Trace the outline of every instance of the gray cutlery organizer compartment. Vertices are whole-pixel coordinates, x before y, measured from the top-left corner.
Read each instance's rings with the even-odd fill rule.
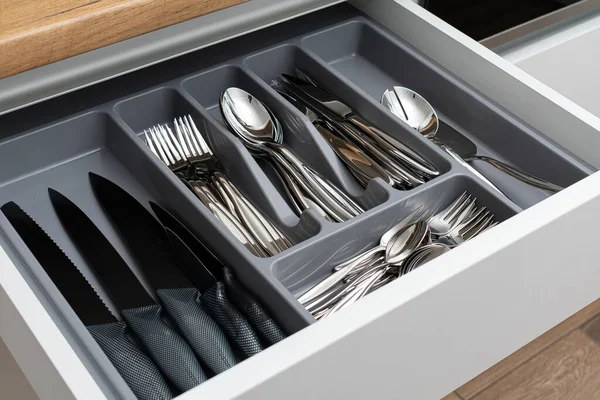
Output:
[[[494,157],[567,187],[593,172],[592,168],[510,115],[348,5],[334,7],[168,61],[168,67],[151,67],[114,80],[115,94],[112,99],[103,83],[66,96],[86,102],[96,90],[103,102],[23,132],[20,122],[11,124],[0,142],[0,159],[5,160],[0,173],[0,204],[14,200],[42,226],[78,267],[117,316],[116,310],[86,263],[64,231],[50,203],[47,191],[49,186],[68,196],[94,221],[140,278],[144,275],[95,198],[88,180],[89,170],[116,182],[149,208],[148,200],[155,201],[174,213],[233,270],[240,281],[254,293],[290,335],[315,321],[295,298],[328,274],[333,266],[378,243],[380,235],[420,206],[430,215],[467,190],[502,221],[549,195],[521,183],[481,164],[473,164],[516,200],[518,205],[505,200],[441,150],[404,125],[378,103],[384,89],[401,84],[421,93],[438,111],[446,129],[460,131],[477,145],[480,154]],[[268,85],[283,72],[292,73],[295,66],[303,69],[367,119],[425,156],[440,169],[441,175],[409,191],[395,190],[377,178],[364,189],[358,184],[310,122]],[[295,244],[291,249],[270,258],[258,258],[250,254],[145,145],[140,135],[145,128],[190,113],[232,180]],[[298,218],[292,210],[273,171],[263,160],[255,159],[223,123],[218,108],[219,93],[230,86],[239,86],[266,103],[283,123],[285,144],[366,208],[366,213],[342,223],[330,223],[310,209]],[[3,215],[0,213],[1,244],[93,376],[109,398],[131,399],[135,397]],[[58,115],[59,98],[30,108],[41,115]]]

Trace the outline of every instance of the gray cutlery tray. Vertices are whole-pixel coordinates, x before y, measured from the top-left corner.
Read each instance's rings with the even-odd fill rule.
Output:
[[[152,199],[177,215],[227,264],[233,268],[240,280],[256,295],[290,335],[315,321],[297,301],[297,296],[328,274],[333,266],[378,243],[380,235],[420,206],[431,215],[467,190],[502,221],[549,195],[516,181],[480,164],[475,165],[518,202],[518,206],[504,199],[427,140],[402,124],[378,103],[383,90],[396,84],[408,86],[425,96],[440,113],[445,129],[456,129],[477,144],[480,153],[502,160],[567,187],[595,170],[510,115],[348,5],[340,5],[180,57],[8,115],[0,117],[4,132],[0,146],[0,157],[4,162],[0,174],[0,204],[13,200],[35,218],[80,269],[114,313],[115,308],[62,227],[53,210],[47,194],[48,186],[58,190],[79,205],[94,221],[141,279],[143,274],[93,195],[87,174],[91,170],[119,184],[149,208],[148,201]],[[307,119],[269,87],[269,83],[283,72],[292,73],[295,66],[303,69],[373,123],[429,158],[443,174],[410,191],[397,191],[376,178],[363,190]],[[252,256],[151,152],[139,137],[144,128],[190,113],[234,183],[291,238],[296,246],[278,255],[263,259]],[[230,86],[242,87],[266,103],[280,119],[284,128],[284,142],[302,158],[368,209],[364,214],[343,223],[329,223],[310,209],[299,218],[294,214],[269,166],[253,157],[224,126],[218,108],[219,93]],[[132,393],[6,219],[0,214],[1,243],[30,286],[109,398],[133,399]]]

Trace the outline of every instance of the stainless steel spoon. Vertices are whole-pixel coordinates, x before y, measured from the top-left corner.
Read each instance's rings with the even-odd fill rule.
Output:
[[[389,110],[401,120],[435,143],[458,162],[487,184],[506,197],[508,197],[490,181],[475,169],[469,165],[467,161],[476,160],[485,161],[499,170],[524,183],[552,192],[558,192],[564,188],[518,169],[505,163],[486,156],[479,156],[475,154],[458,154],[446,144],[436,139],[435,136],[439,128],[439,119],[435,110],[422,96],[410,89],[404,87],[396,86],[385,91],[380,103]],[[476,152],[476,146],[467,138],[461,135],[461,140],[471,142],[471,146]]]
[[[288,149],[277,142],[277,137],[281,135],[281,130],[273,116],[265,105],[248,93],[238,88],[230,88],[221,94],[220,105],[224,120],[230,128],[242,141],[249,148],[269,155],[271,159],[280,164],[286,172],[290,174],[308,195],[336,221],[341,222],[358,215],[365,211],[344,193],[309,166],[305,164]]]

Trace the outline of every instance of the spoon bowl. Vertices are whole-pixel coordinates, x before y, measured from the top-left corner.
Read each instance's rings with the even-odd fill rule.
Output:
[[[391,89],[386,90],[382,97],[381,104],[388,109],[407,124],[428,139],[432,139],[436,134],[439,128],[439,119],[435,110],[426,99],[414,91],[404,87],[396,86]]]

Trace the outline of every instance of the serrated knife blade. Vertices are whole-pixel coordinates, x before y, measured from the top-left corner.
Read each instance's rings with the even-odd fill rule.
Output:
[[[207,379],[205,374],[191,347],[179,334],[162,320],[162,307],[151,298],[129,267],[108,240],[83,211],[69,199],[57,191],[49,188],[49,195],[53,206],[63,226],[109,294],[120,310],[121,314],[142,342],[148,353],[166,377],[174,383],[177,388],[183,391],[190,390]]]
[[[85,278],[62,250],[38,224],[13,201],[2,205],[1,210],[37,260],[54,283],[120,374],[138,398],[144,400],[167,400],[173,398],[171,391],[155,364],[126,337],[126,324],[117,320],[108,309]]]

